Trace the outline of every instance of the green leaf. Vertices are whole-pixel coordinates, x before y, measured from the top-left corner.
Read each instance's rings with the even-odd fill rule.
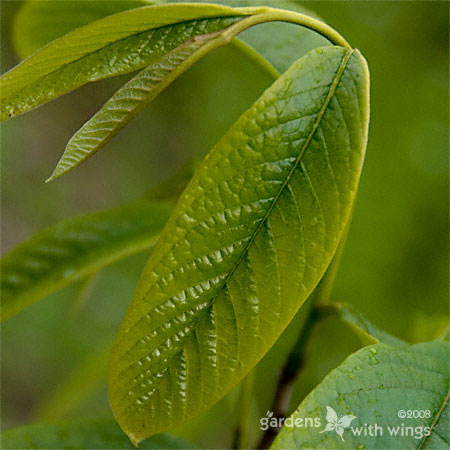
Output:
[[[350,305],[335,303],[325,305],[321,305],[318,309],[319,314],[325,316],[335,316],[351,327],[353,331],[357,334],[363,344],[366,345],[374,344],[380,342],[393,346],[406,345],[406,342],[388,333],[369,322],[362,314]]]
[[[335,47],[325,47],[309,53],[278,79],[238,121],[208,155],[185,190],[159,240],[144,272],[115,342],[110,365],[109,382],[110,401],[119,424],[136,444],[150,435],[186,421],[211,406],[243,378],[271,347],[320,280],[335,253],[350,213],[355,196],[365,151],[368,123],[368,73],[366,63],[358,51]]]
[[[25,60],[0,78],[0,87],[2,91],[0,118],[4,120],[25,112],[66,93],[89,82],[134,71],[144,67],[159,59],[163,55],[196,36],[213,33],[243,19],[247,12],[216,5],[197,5],[182,4],[178,5],[147,6],[112,15],[78,29],[51,43]]]
[[[47,181],[51,181],[74,168],[93,155],[108,142],[140,112],[164,89],[200,58],[214,49],[223,45],[223,40],[217,38],[216,34],[203,35],[192,41],[180,46],[164,55],[157,61],[151,64],[127,83],[72,137],[67,146],[64,153],[52,175]]]
[[[15,18],[13,32],[13,41],[16,50],[23,59],[50,42],[80,27],[112,14],[152,3],[169,3],[169,1],[131,0],[122,0],[95,2],[91,0],[67,0],[63,3],[51,0],[27,0]],[[262,55],[275,67],[281,72],[285,71],[295,59],[312,49],[326,44],[326,40],[310,30],[288,24],[276,23],[254,28],[241,35],[241,39]],[[235,7],[256,6],[268,6],[290,10],[307,14],[316,18],[314,14],[295,2],[288,0],[216,0],[214,3]],[[208,0],[195,1],[199,3],[212,3]],[[254,52],[251,48],[249,57],[254,57]]]
[[[108,210],[79,216],[72,218],[41,231],[15,248],[2,259],[1,284],[1,320],[7,319],[49,294],[75,281],[84,279],[94,274],[100,269],[118,260],[151,247],[171,214],[175,202],[190,180],[197,165],[197,161],[193,160],[188,162],[170,178],[146,193],[142,199]]]
[[[24,3],[14,18],[13,34],[12,38],[15,50],[22,60],[27,57],[48,43],[80,27],[112,14],[130,9],[157,3],[149,0],[119,0],[98,2],[90,0],[66,0],[62,2],[51,0],[29,0]]]
[[[13,429],[1,433],[2,448],[9,449],[123,449],[131,449],[135,448],[113,419],[105,419],[87,420],[78,420],[62,421],[52,424],[34,424]],[[167,434],[161,434],[143,442],[139,448],[146,449],[194,449],[192,444],[178,437]]]
[[[75,281],[79,280],[120,259],[151,247],[171,214],[173,207],[170,203],[160,203],[144,199],[109,210],[75,217],[39,232],[30,239],[20,244],[2,259],[1,284],[2,299],[1,320],[7,319],[47,295]]]
[[[364,449],[368,448],[391,449],[448,449],[450,444],[449,432],[450,410],[448,403],[450,395],[449,354],[449,347],[447,343],[433,342],[411,346],[393,347],[383,344],[378,344],[364,348],[351,356],[341,365],[330,373],[305,399],[291,417],[290,422],[295,424],[295,420],[308,418],[319,421],[318,426],[284,427],[277,437],[271,449]],[[344,416],[354,416],[349,425],[340,430],[325,430],[327,412],[330,408],[336,413],[338,420]],[[376,423],[383,431],[375,435],[359,435],[354,429],[364,429],[365,425],[374,427]],[[402,412],[409,413],[415,415],[402,417]],[[391,435],[391,430],[397,430],[396,436]],[[342,432],[342,439],[337,432]]]
[[[263,24],[245,31],[239,38],[262,56],[275,68],[281,73],[285,72],[293,62],[308,51],[328,44],[325,38],[313,32],[309,29],[300,27],[285,23],[275,22]],[[245,7],[266,6],[299,12],[318,19],[317,15],[305,8],[296,1],[285,0],[216,0],[213,2],[234,7]],[[202,0],[200,1],[208,3],[209,0]]]
[[[163,90],[198,60],[213,50],[229,42],[233,36],[237,35],[242,27],[232,27],[227,30],[230,36],[225,39],[220,33],[226,29],[229,24],[219,25],[215,31],[205,35],[197,35],[195,40],[190,40],[170,51],[159,59],[151,64],[119,90],[100,110],[95,116],[84,125],[70,140],[61,159],[52,175],[47,181],[51,181],[74,168],[93,155],[108,142],[156,97]],[[305,33],[304,29],[297,27],[298,32],[296,38],[299,38],[298,33]],[[256,43],[261,40],[260,32],[256,39]],[[266,41],[262,48],[270,48]],[[290,45],[288,50],[293,50]],[[287,61],[285,56],[282,61]]]

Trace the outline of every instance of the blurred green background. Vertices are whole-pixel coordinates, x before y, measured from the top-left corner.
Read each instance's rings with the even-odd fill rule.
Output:
[[[371,74],[371,120],[368,150],[351,230],[331,300],[354,304],[370,321],[398,336],[413,342],[431,340],[444,333],[448,320],[448,249],[449,31],[448,2],[429,1],[378,2],[314,1],[298,2],[337,29],[367,57]],[[131,200],[174,173],[188,157],[204,155],[246,108],[272,82],[260,68],[225,48],[204,59],[160,96],[106,148],[80,168],[51,184],[44,183],[71,136],[125,80],[116,79],[85,87],[50,104],[1,126],[2,169],[2,251],[7,251],[39,229],[79,213],[104,208]],[[138,255],[102,271],[85,306],[76,307],[78,286],[72,286],[33,306],[2,324],[2,428],[37,420],[79,415],[109,414],[104,373],[108,350],[148,255]],[[338,324],[326,322],[316,331],[307,368],[298,381],[293,400],[294,407],[321,379],[325,373],[358,347],[357,339]],[[233,394],[207,415],[182,431],[202,446],[226,447],[232,417],[218,419],[218,414],[232,407]],[[2,73],[18,62],[11,40],[12,20],[23,2],[6,0],[1,2],[2,24],[1,54]]]

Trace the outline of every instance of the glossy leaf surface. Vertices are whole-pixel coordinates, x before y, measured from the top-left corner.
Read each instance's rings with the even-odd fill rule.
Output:
[[[79,420],[63,421],[52,424],[38,424],[21,427],[6,431],[1,434],[2,448],[13,449],[131,449],[135,448],[113,419],[98,419],[96,420]],[[151,438],[142,443],[140,449],[191,449],[195,447],[181,438],[167,434],[162,434]]]
[[[147,6],[112,15],[76,30],[51,43],[0,77],[0,86],[2,93],[0,119],[5,120],[25,112],[89,82],[134,71],[150,64],[158,59],[163,55],[196,36],[209,34],[226,27],[245,17],[245,13],[237,10],[216,5],[182,4],[178,5]]]
[[[192,42],[184,44],[164,55],[157,61],[151,64],[122,87],[70,140],[60,160],[49,181],[73,169],[95,153],[107,143],[165,88],[200,58],[215,48],[220,46],[224,43],[216,39],[215,33],[200,37]]]
[[[297,419],[306,417],[320,420],[321,427],[284,427],[277,437],[271,449],[361,449],[368,448],[391,449],[448,449],[450,444],[449,433],[450,414],[449,401],[450,392],[449,357],[449,343],[433,342],[411,346],[391,347],[381,343],[367,347],[350,356],[344,363],[330,373],[305,399],[291,417],[293,422]],[[365,423],[368,426],[376,424],[384,430],[376,435],[354,433],[353,429],[364,428]],[[330,407],[336,415],[341,428],[330,426],[331,415]],[[408,411],[424,411],[419,417],[402,417],[403,411],[406,415]],[[344,416],[352,418],[349,424],[344,420]],[[397,429],[397,433],[392,435],[388,427],[393,430]],[[405,427],[412,428],[405,432]]]
[[[135,296],[124,319],[112,353],[109,378],[110,400],[118,422],[134,442],[185,421],[211,406],[237,383],[265,354],[285,328],[322,277],[334,254],[349,216],[357,188],[366,145],[368,121],[368,74],[365,62],[358,51],[350,51],[340,47],[327,47],[310,52],[274,83],[238,121],[209,154],[186,189],[159,240],[139,283]]]
[[[43,0],[39,1],[27,0],[17,15],[13,28],[14,34],[14,43],[16,50],[23,59],[50,42],[75,29],[112,14],[148,4],[156,3],[161,4],[170,2],[161,0],[157,2],[146,0],[122,0],[95,2],[88,0],[65,0],[64,4],[50,0]],[[281,72],[285,71],[294,60],[309,50],[326,44],[326,40],[310,30],[292,25],[278,23],[259,26],[245,32],[240,38],[244,42],[249,45],[259,53]],[[195,1],[199,3],[218,3],[226,6],[239,7],[271,6],[308,14],[314,17],[313,13],[291,0],[216,0],[212,2],[204,0],[200,1]]]
[[[149,248],[155,242],[171,213],[173,208],[172,204],[145,200],[146,199],[109,210],[75,217],[39,232],[30,239],[20,244],[2,259],[1,286],[2,297],[1,320],[9,318],[43,297],[124,257]]]

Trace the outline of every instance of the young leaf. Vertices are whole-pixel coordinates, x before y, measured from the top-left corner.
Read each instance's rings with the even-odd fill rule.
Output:
[[[123,128],[165,88],[196,61],[216,47],[223,45],[223,41],[217,38],[217,34],[201,36],[180,46],[163,56],[157,61],[151,64],[127,83],[71,138],[65,150],[52,175],[47,181],[51,181],[61,175],[71,170],[93,155],[108,142]]]
[[[337,303],[331,303],[318,307],[318,314],[325,316],[336,316],[345,323],[350,326],[359,337],[361,341],[364,345],[374,344],[380,342],[393,346],[406,345],[406,342],[392,335],[377,327],[367,320],[361,313],[351,306],[349,305]]]
[[[391,347],[382,343],[367,347],[352,355],[337,368],[328,374],[325,378],[305,399],[289,421],[294,424],[297,419],[311,418],[320,422],[322,426],[284,427],[272,445],[271,449],[362,449],[369,448],[392,449],[448,449],[450,444],[448,425],[450,420],[449,396],[450,377],[448,369],[450,361],[448,343],[432,342],[411,346]],[[363,432],[365,425],[373,430],[376,423],[379,428],[376,435]],[[332,410],[339,420],[333,422],[327,413]],[[408,411],[415,415],[410,417],[406,415]]]
[[[150,435],[185,421],[211,406],[245,376],[273,344],[322,277],[335,252],[353,204],[365,152],[368,123],[368,73],[366,63],[358,51],[335,47],[324,47],[308,53],[279,78],[238,121],[208,155],[187,187],[163,232],[144,272],[115,342],[110,365],[109,382],[110,401],[119,424],[136,444]]]
[[[33,424],[5,431],[1,433],[2,448],[9,449],[113,449],[135,449],[113,419],[79,420],[62,421],[52,424]],[[161,434],[143,442],[139,448],[144,449],[194,449],[193,445],[181,438],[167,434]]]
[[[88,214],[72,218],[37,233],[30,239],[20,244],[2,259],[1,284],[2,299],[1,308],[1,321],[11,317],[43,297],[124,257],[152,247],[174,208],[171,204],[148,201],[144,199],[106,211]]]
[[[73,169],[95,153],[107,143],[161,92],[194,63],[213,50],[226,44],[245,27],[240,24],[233,26],[225,25],[222,30],[219,23],[216,31],[203,35],[198,35],[172,50],[150,65],[130,81],[111,98],[92,119],[87,122],[72,138],[68,144],[54,172],[47,181],[51,181],[63,174]],[[227,30],[227,38],[223,32]]]
[[[0,77],[1,98],[0,119],[5,120],[25,112],[75,89],[89,82],[134,71],[144,67],[159,59],[163,55],[196,36],[213,33],[241,20],[249,13],[217,5],[195,4],[180,4],[176,5],[149,6],[135,9],[112,15],[78,29],[49,44]]]

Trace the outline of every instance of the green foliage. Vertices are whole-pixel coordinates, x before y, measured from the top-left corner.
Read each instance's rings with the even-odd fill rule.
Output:
[[[151,190],[141,199],[109,210],[87,214],[72,218],[41,231],[15,248],[2,259],[1,283],[2,301],[2,310],[1,321],[9,318],[49,294],[75,281],[82,279],[89,285],[90,277],[102,268],[130,255],[150,248],[155,242],[171,213],[174,203],[192,176],[196,163],[192,161],[185,164],[173,177]],[[79,294],[83,296],[83,285]]]
[[[14,315],[43,297],[75,281],[79,280],[124,257],[151,248],[174,208],[168,203],[160,203],[144,199],[105,211],[87,214],[73,218],[41,231],[15,248],[2,259],[1,285],[2,297],[1,319],[4,320]]]
[[[6,431],[1,434],[2,448],[12,449],[73,449],[77,448],[104,449],[131,449],[135,448],[113,419],[98,419],[94,420],[81,420],[63,421],[52,424],[38,424],[26,426]],[[192,444],[180,438],[165,433],[144,441],[139,448],[144,449],[191,449],[195,448]]]
[[[359,52],[335,47],[326,47],[310,53],[299,61],[267,90],[214,148],[200,167],[179,201],[154,250],[117,337],[110,368],[110,398],[117,420],[134,442],[187,420],[213,404],[237,383],[270,348],[323,275],[336,249],[350,213],[359,178],[367,137],[368,115],[368,70]]]
[[[353,208],[366,146],[368,122],[368,73],[364,58],[336,32],[315,19],[299,14],[296,2],[265,0],[265,5],[292,9],[295,13],[263,7],[255,0],[223,0],[227,6],[187,4],[148,6],[126,12],[145,3],[139,0],[89,3],[83,0],[55,6],[50,2],[26,3],[16,21],[16,44],[21,54],[30,53],[49,40],[57,39],[2,77],[2,121],[27,111],[89,82],[144,69],[121,88],[72,138],[51,179],[74,168],[101,148],[171,83],[208,52],[231,42],[233,50],[257,62],[273,79],[286,70],[209,153],[173,210],[173,201],[180,189],[169,183],[130,205],[74,219],[41,232],[11,252],[3,261],[3,318],[9,317],[50,292],[81,278],[81,299],[98,269],[153,244],[166,224],[144,272],[115,342],[109,369],[110,400],[117,421],[135,444],[149,436],[191,420],[228,394],[228,400],[238,397],[234,440],[244,447],[257,439],[249,428],[250,416],[274,405],[274,411],[285,413],[277,402],[283,379],[278,373],[291,364],[296,378],[307,362],[307,341],[317,319],[330,314],[349,326],[367,347],[354,354],[332,373],[303,401],[292,419],[314,416],[329,422],[325,429],[283,429],[272,448],[399,448],[448,448],[448,345],[436,342],[411,346],[378,328],[350,305],[320,303],[328,298]],[[129,448],[130,444],[113,421],[38,425],[5,433],[10,446],[61,447],[69,446]],[[45,418],[65,415],[104,378],[105,354],[96,353],[50,395],[40,412]],[[402,424],[395,414],[400,409],[417,409],[417,403],[431,414],[413,425],[429,429],[430,435],[377,438],[351,435],[349,427],[392,417],[389,426]],[[143,444],[145,448],[190,446],[166,435],[159,435]],[[336,46],[324,47],[311,43],[325,38]],[[293,22],[309,30],[282,24],[273,21]],[[308,46],[316,49],[296,61]],[[284,398],[285,410],[292,399]],[[241,31],[243,42],[234,39]],[[228,6],[255,6],[235,9]],[[72,24],[64,18],[73,15]]]
[[[150,64],[162,56],[195,36],[213,33],[218,29],[231,25],[245,17],[245,13],[225,7],[210,5],[175,5],[160,6],[156,5],[134,9],[110,16],[76,30],[51,43],[2,76],[0,82],[2,93],[0,116],[2,121],[25,112],[75,89],[89,82],[134,71]]]
[[[367,347],[350,356],[343,364],[329,374],[305,399],[290,419],[295,422],[299,418],[321,418],[322,427],[285,427],[279,434],[271,448],[276,449],[357,449],[372,448],[375,443],[377,448],[390,449],[406,448],[435,449],[447,449],[450,443],[448,435],[448,425],[450,418],[450,410],[448,402],[450,394],[449,355],[449,347],[447,343],[433,342],[411,346],[393,347],[383,344],[378,344]],[[350,427],[363,427],[365,423],[372,426],[376,423],[384,429],[383,433],[376,436],[363,434],[359,436],[351,431]],[[393,439],[387,427],[393,428],[412,426],[415,432],[402,435],[400,431]],[[399,411],[423,410],[425,417],[404,418]],[[341,418],[340,426],[325,428],[325,423]],[[337,414],[337,418],[330,412],[329,407]],[[342,416],[350,417],[347,421]]]
[[[165,88],[194,63],[212,50],[225,44],[220,32],[225,30],[229,25],[229,20],[217,20],[211,19],[212,24],[208,29],[208,33],[195,35],[195,39],[190,38],[184,43],[162,55],[156,62],[152,63],[120,89],[72,138],[68,144],[65,151],[54,172],[48,181],[50,181],[74,168],[91,156],[107,143]]]
[[[181,4],[147,7],[114,15],[86,26],[54,41],[0,79],[3,94],[0,118],[4,120],[27,111],[88,82],[136,70],[147,62],[148,67],[118,91],[102,109],[73,136],[49,181],[72,169],[91,156],[107,143],[133,118],[165,88],[194,63],[211,51],[230,42],[237,34],[256,24],[278,20],[303,23],[317,29],[318,33],[329,34],[341,45],[348,45],[339,35],[319,22],[305,16],[297,16],[278,10],[265,8],[229,9],[211,5],[199,6]],[[275,69],[252,53],[251,49],[241,44],[236,44],[240,50],[245,51],[275,73]],[[136,23],[132,34],[124,23],[136,21],[136,13],[148,26],[144,29],[142,23]],[[281,51],[276,51],[265,41],[261,49],[269,49],[268,57],[275,60]],[[264,35],[259,34],[253,40],[257,48]],[[295,47],[285,39],[287,48],[291,53]],[[80,30],[88,45],[80,44]],[[282,55],[285,64],[289,59]],[[191,17],[193,8],[196,15]]]

